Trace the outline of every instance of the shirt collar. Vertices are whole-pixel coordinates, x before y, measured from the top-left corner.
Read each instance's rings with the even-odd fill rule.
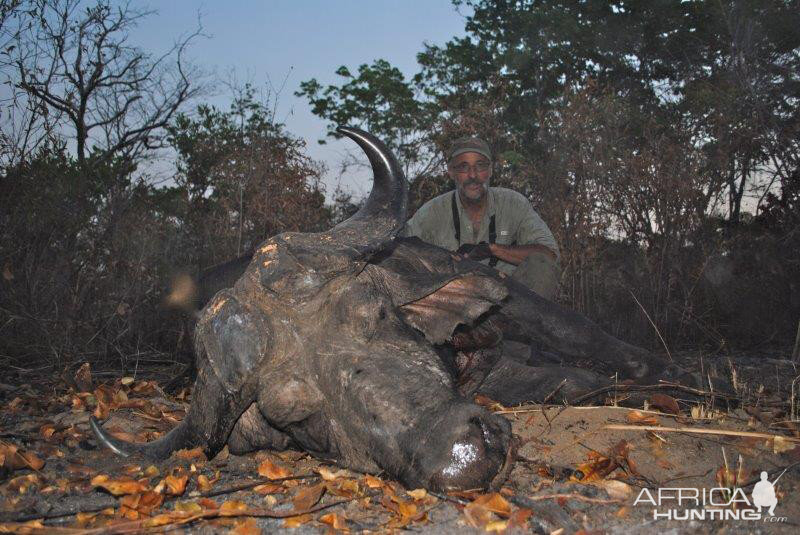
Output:
[[[492,215],[495,215],[495,205],[496,207],[495,199],[494,188],[490,186],[487,193],[487,200],[486,209],[483,216],[483,221],[488,221]],[[454,189],[454,193],[459,211],[460,214],[464,216],[466,215],[457,189]]]

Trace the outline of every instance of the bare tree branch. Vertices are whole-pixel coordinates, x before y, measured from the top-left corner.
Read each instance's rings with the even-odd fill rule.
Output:
[[[26,105],[31,112],[38,112],[26,129],[32,133],[47,123],[47,136],[40,136],[39,143],[56,132],[74,141],[77,159],[83,162],[90,152],[97,151],[102,158],[120,155],[132,158],[140,157],[144,150],[162,146],[165,127],[185,103],[204,91],[203,74],[186,63],[185,54],[190,44],[203,35],[201,24],[192,32],[182,37],[162,55],[156,56],[128,43],[129,36],[138,23],[154,12],[132,8],[130,1],[116,7],[108,0],[97,0],[89,5],[82,0],[20,0],[16,5],[15,17],[9,18],[1,3],[0,14],[3,31],[0,41],[6,40],[13,44],[5,58],[0,59],[0,67],[14,67],[6,76],[5,83],[20,92],[12,106]],[[52,110],[59,119],[55,124],[43,120]]]

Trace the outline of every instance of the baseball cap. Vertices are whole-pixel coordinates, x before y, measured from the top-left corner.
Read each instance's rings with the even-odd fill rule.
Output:
[[[488,144],[478,137],[463,137],[455,140],[450,147],[447,154],[447,160],[449,161],[461,154],[469,152],[474,152],[482,155],[491,161],[491,151]]]

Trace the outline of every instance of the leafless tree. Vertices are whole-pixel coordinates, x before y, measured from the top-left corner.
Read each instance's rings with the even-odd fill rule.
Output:
[[[186,63],[186,51],[191,42],[201,35],[201,26],[176,41],[172,47],[160,56],[153,55],[129,43],[130,34],[137,24],[154,12],[132,7],[130,2],[119,4],[104,0],[88,4],[81,0],[28,0],[11,6],[2,31],[7,44],[0,60],[6,83],[15,93],[10,99],[18,114],[27,109],[27,115],[16,117],[27,124],[17,127],[24,137],[17,141],[32,147],[55,131],[74,141],[75,154],[82,163],[93,149],[100,151],[101,156],[122,155],[135,159],[146,150],[162,147],[163,130],[182,105],[204,89],[202,74]]]

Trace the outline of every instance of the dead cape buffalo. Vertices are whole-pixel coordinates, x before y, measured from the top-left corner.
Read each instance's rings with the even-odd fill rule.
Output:
[[[178,449],[201,446],[210,459],[227,443],[232,453],[294,447],[359,471],[387,474],[411,488],[422,487],[437,490],[484,487],[503,481],[513,461],[513,441],[508,422],[471,402],[471,394],[478,390],[509,404],[542,398],[561,385],[558,395],[568,397],[606,383],[605,378],[585,370],[555,366],[531,366],[503,355],[505,344],[536,341],[570,358],[598,359],[624,376],[642,380],[665,366],[646,351],[617,340],[580,315],[544,299],[493,269],[414,239],[396,238],[406,219],[407,183],[391,151],[370,134],[353,128],[338,129],[365,150],[374,171],[374,186],[364,206],[353,217],[322,234],[284,233],[262,243],[247,264],[237,261],[241,275],[233,286],[217,292],[200,312],[195,329],[197,379],[191,405],[183,422],[161,439],[147,444],[131,444],[107,435],[93,418],[92,426],[100,441],[122,456],[137,453],[158,460]]]

